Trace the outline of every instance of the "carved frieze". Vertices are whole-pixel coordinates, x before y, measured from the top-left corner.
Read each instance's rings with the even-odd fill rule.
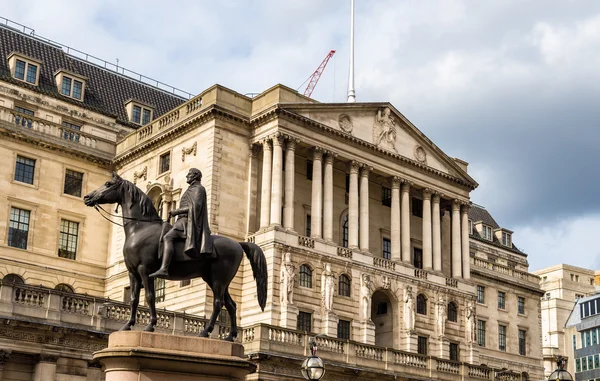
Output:
[[[192,155],[195,156],[196,156],[197,150],[197,142],[194,142],[192,146],[188,148],[182,147],[182,162],[186,161],[185,160],[186,155],[194,154]]]

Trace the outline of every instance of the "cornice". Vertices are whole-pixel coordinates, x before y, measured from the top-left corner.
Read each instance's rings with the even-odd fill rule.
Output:
[[[515,287],[531,292],[535,293],[541,297],[541,296],[545,295],[545,291],[540,288],[536,288],[533,286],[528,286],[502,277],[494,276],[484,271],[478,270],[475,266],[471,266],[471,274],[494,281],[494,282],[506,284],[506,283],[510,284]]]
[[[358,138],[352,135],[328,126],[282,108],[281,105],[276,105],[249,121],[253,129],[265,123],[279,118],[294,122],[300,122],[305,126],[314,129],[319,129],[319,133],[325,132],[335,138],[342,138],[348,140],[353,144],[382,156],[388,157],[416,168],[423,172],[426,172],[440,178],[454,182],[466,188],[471,191],[475,189],[474,185],[468,182],[430,167],[419,162],[387,150],[380,148],[373,144]]]

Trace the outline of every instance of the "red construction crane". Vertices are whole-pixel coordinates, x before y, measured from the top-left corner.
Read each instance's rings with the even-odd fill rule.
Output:
[[[320,78],[330,58],[335,54],[336,50],[331,50],[315,71],[309,78],[309,82],[307,87],[304,92],[304,96],[310,97]]]

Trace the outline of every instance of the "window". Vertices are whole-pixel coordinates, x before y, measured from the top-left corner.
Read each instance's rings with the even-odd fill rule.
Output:
[[[478,285],[477,288],[477,303],[484,304],[485,302],[485,287],[480,285]]]
[[[82,99],[83,89],[83,81],[72,78],[63,74],[62,76],[61,93],[63,95],[74,98],[80,100]]]
[[[519,354],[525,356],[526,354],[526,331],[524,330],[520,330],[518,331],[519,341]]]
[[[417,295],[417,302],[416,313],[419,314],[423,315],[427,315],[427,301],[426,297],[422,294]]]
[[[306,165],[306,178],[311,181],[312,181],[313,171],[313,161],[311,160],[307,160]]]
[[[311,235],[311,216],[312,215],[308,214],[306,216],[305,236],[310,237]]]
[[[55,286],[54,289],[61,292],[65,292],[74,293],[74,291],[73,287],[67,284],[63,283],[62,283]]]
[[[37,81],[38,66],[36,65],[22,60],[16,59],[15,71],[14,76],[18,79],[35,85]]]
[[[64,193],[72,196],[81,197],[82,190],[83,174],[79,172],[68,169],[66,169],[65,176],[64,189]]]
[[[414,198],[413,196],[412,201],[412,215],[417,217],[421,217],[422,219],[423,209],[423,201],[420,199]]]
[[[391,189],[386,187],[382,187],[382,200],[381,198],[382,205],[389,207],[391,207],[391,199],[392,201],[391,193]]]
[[[11,206],[11,212],[10,217],[8,237],[8,245],[12,247],[23,249],[27,249],[30,214],[30,211],[17,208]]]
[[[143,125],[147,124],[151,121],[152,117],[152,111],[150,108],[141,106],[142,105],[133,104],[131,110],[131,121],[134,123]]]
[[[191,280],[189,279],[185,280],[181,280],[180,283],[180,287],[185,287],[190,285],[191,284]]]
[[[472,220],[469,219],[468,222],[468,228],[469,234],[473,234],[472,225]]]
[[[450,348],[449,359],[452,361],[459,361],[459,345],[456,343],[450,343]]]
[[[598,342],[597,332],[595,328],[594,330],[591,331],[591,343],[592,345],[596,345]]]
[[[518,313],[521,314],[525,314],[525,298],[519,296],[518,299]]]
[[[506,296],[505,292],[499,291],[498,292],[498,308],[501,309],[505,309],[505,300]]]
[[[142,125],[144,125],[148,124],[151,120],[151,112],[149,109],[143,108],[142,111]]]
[[[126,286],[123,290],[123,302],[126,303],[130,303],[131,301],[131,288],[130,286]]]
[[[74,141],[75,142],[79,142],[80,136],[81,135],[75,131],[81,131],[81,126],[66,121],[62,121],[62,126],[67,128],[62,130],[62,138],[66,140]]]
[[[600,356],[599,354],[595,354],[594,357],[594,368],[596,369],[600,368]]]
[[[310,288],[312,288],[312,271],[311,269],[308,265],[304,264],[300,266],[300,277],[299,282],[300,286]]]
[[[79,223],[63,219],[61,219],[60,229],[59,244],[58,253],[59,257],[75,260],[76,259],[76,255],[78,236],[78,231]]]
[[[428,353],[428,349],[427,346],[428,342],[428,338],[423,336],[418,336],[418,346],[417,351],[418,349],[418,354],[425,355],[429,354]]]
[[[310,313],[300,311],[298,316],[297,325],[297,330],[302,331],[311,332],[311,330],[312,314]]]
[[[504,232],[502,232],[502,244],[505,246],[511,247],[512,246],[511,241],[511,234]]]
[[[576,372],[581,372],[581,361],[578,357],[576,360]]]
[[[478,345],[482,347],[486,347],[486,322],[482,320],[478,320],[477,323],[477,337]]]
[[[350,338],[350,321],[342,320],[340,319],[338,323],[337,336],[337,338],[342,339],[349,340]]]
[[[15,114],[15,124],[19,126],[30,128],[32,128],[33,124],[33,120],[25,116],[17,114]],[[13,110],[19,113],[29,116],[34,116],[34,111],[17,106],[15,106]]]
[[[448,305],[448,309],[447,314],[448,320],[452,322],[457,322],[458,320],[457,306],[454,302],[450,302]]]
[[[15,105],[14,109],[16,112],[31,116],[34,116],[35,114],[35,112],[31,110],[22,107],[16,106]]]
[[[159,278],[155,278],[155,302],[157,303],[164,302],[165,300],[165,295],[166,283],[165,279]]]
[[[347,248],[348,246],[348,214],[346,213],[343,218],[342,225],[342,246]]]
[[[422,269],[423,267],[423,260],[422,249],[418,248],[414,248],[413,251],[413,266],[416,268]]]
[[[3,283],[10,284],[25,284],[25,282],[22,277],[16,274],[7,274],[2,280]]]
[[[388,311],[388,307],[387,302],[379,302],[377,306],[377,310],[376,315],[386,315]]]
[[[347,172],[346,174],[345,179],[345,192],[348,193],[349,193],[350,185],[350,176]]]
[[[338,288],[338,292],[340,296],[345,296],[349,297],[351,292],[351,288],[350,287],[351,283],[350,279],[346,274],[342,274],[339,278]]]
[[[573,345],[573,349],[575,352],[576,348],[576,335],[573,335],[572,339]]]
[[[386,259],[390,260],[391,258],[391,240],[387,238],[383,238],[382,247],[382,255],[384,259]]]
[[[492,240],[492,228],[486,225],[482,225],[482,238],[489,240]]]
[[[581,358],[582,366],[582,371],[586,371],[587,369],[587,359],[588,358],[585,357]]]
[[[159,159],[159,173],[161,174],[166,172],[170,170],[170,152],[165,152],[167,153],[162,154]]]
[[[33,159],[27,158],[23,156],[17,155],[14,180],[17,181],[29,184],[33,184],[34,182],[35,160]]]
[[[498,328],[498,334],[499,350],[504,351],[506,351],[506,326],[504,325],[499,325]]]

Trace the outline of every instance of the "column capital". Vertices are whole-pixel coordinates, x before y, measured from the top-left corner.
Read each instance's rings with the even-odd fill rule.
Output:
[[[265,137],[259,141],[259,144],[261,144],[263,148],[263,150],[271,150],[271,144],[270,146],[271,137]]]
[[[285,137],[280,133],[276,133],[271,136],[271,139],[273,143],[273,145],[283,146],[285,141]]]
[[[400,188],[401,180],[398,176],[392,176],[391,181],[392,189],[398,189]]]
[[[296,146],[300,141],[300,139],[295,138],[288,136],[286,136],[287,141],[286,148],[287,149],[293,151],[295,150]]]
[[[408,192],[410,188],[413,184],[414,183],[405,179],[402,179],[401,183],[401,187],[402,191],[407,192]]]
[[[313,160],[322,160],[324,152],[324,149],[320,147],[313,147]]]
[[[425,200],[430,200],[432,195],[432,190],[429,188],[424,188],[422,191],[424,201]]]
[[[361,170],[361,176],[364,177],[368,177],[370,172],[373,170],[373,167],[369,166],[365,164],[361,164],[360,166]]]
[[[359,169],[361,164],[358,162],[354,160],[351,160],[348,164],[349,172],[352,173],[358,173]]]
[[[37,362],[56,363],[59,357],[58,355],[44,354],[38,354],[36,357]]]
[[[432,194],[432,201],[435,203],[440,203],[440,201],[443,196],[443,194],[438,191],[433,191]]]
[[[334,160],[338,155],[337,153],[334,153],[330,151],[327,151],[325,157],[325,163],[328,164],[333,164]]]
[[[453,199],[452,202],[452,211],[460,211],[461,206],[462,202],[461,200],[457,199]]]
[[[462,209],[461,207],[462,213],[468,214],[469,211],[471,207],[471,204],[467,202],[463,202],[462,205]]]
[[[261,145],[260,144],[252,143],[249,148],[249,156],[253,158],[258,156],[259,153],[261,149]]]

